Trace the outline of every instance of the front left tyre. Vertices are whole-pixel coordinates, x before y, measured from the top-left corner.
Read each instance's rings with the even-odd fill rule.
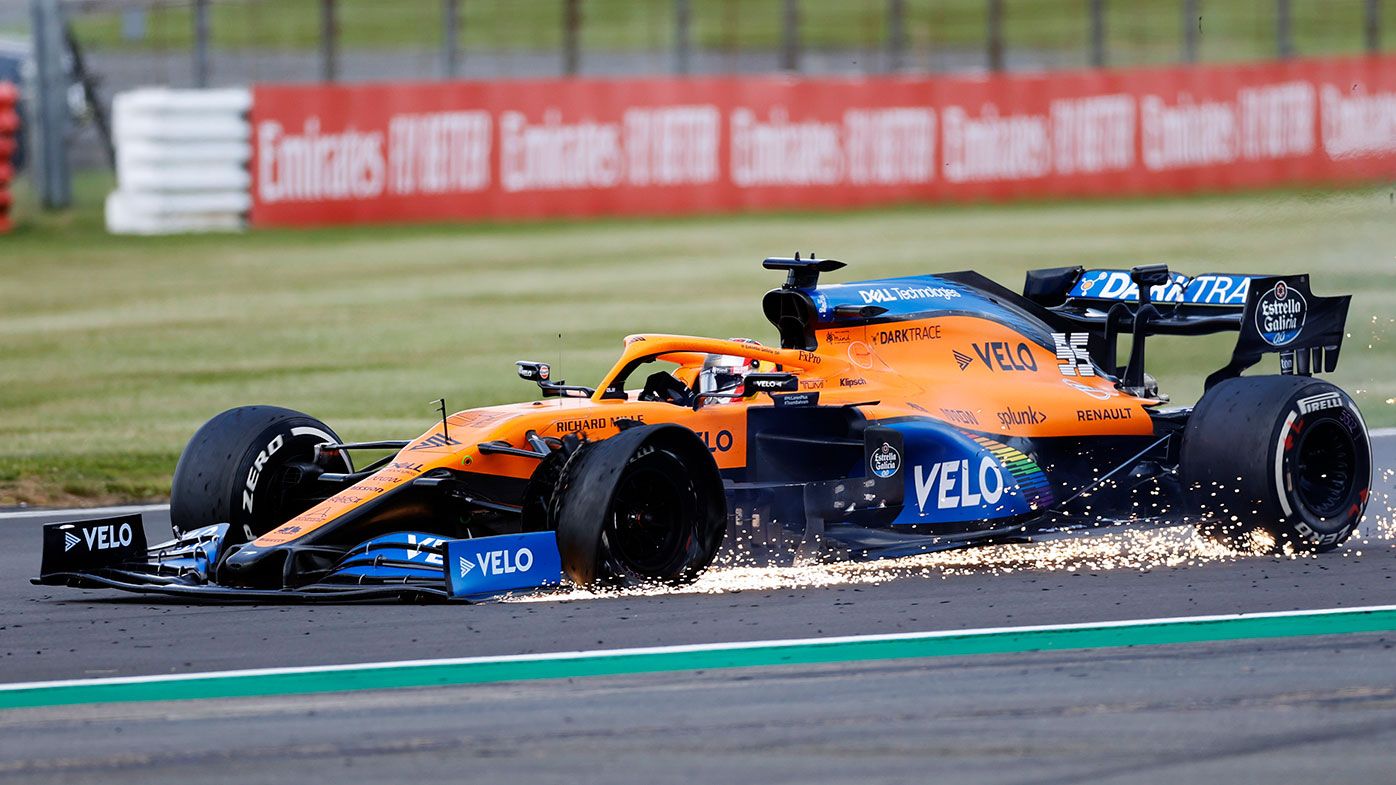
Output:
[[[316,445],[341,441],[328,425],[304,413],[275,406],[241,406],[220,413],[197,430],[181,454],[172,480],[170,516],[175,535],[222,522],[231,524],[227,542],[231,544],[250,541],[309,508],[315,500],[301,489],[306,478],[321,471],[352,472],[352,465],[343,450],[328,457],[329,466],[313,465]]]
[[[726,499],[718,469],[711,454],[693,431],[676,425],[635,426],[607,439],[582,445],[567,461],[551,499],[550,519],[554,522],[564,572],[577,585],[616,587],[652,584],[680,585],[696,580],[715,558],[726,530]]]

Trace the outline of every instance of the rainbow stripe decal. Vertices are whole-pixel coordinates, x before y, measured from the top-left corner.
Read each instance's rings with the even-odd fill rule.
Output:
[[[1042,469],[1027,455],[1013,448],[988,438],[980,436],[973,436],[974,441],[991,454],[1013,477],[1023,498],[1032,510],[1040,510],[1051,506],[1055,500],[1051,485]]]

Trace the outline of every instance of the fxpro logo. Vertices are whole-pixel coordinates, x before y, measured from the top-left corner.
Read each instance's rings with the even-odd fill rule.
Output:
[[[1001,498],[1005,490],[1005,481],[999,467],[991,456],[982,455],[975,471],[971,471],[969,460],[953,460],[932,464],[928,472],[921,464],[914,467],[914,479],[918,508],[924,513],[929,502],[934,499],[936,510],[978,507],[982,504],[996,504]]]
[[[476,555],[473,561],[464,557],[458,557],[458,565],[459,577],[466,578],[478,565],[482,576],[487,577],[528,571],[533,567],[534,557],[531,550],[525,547],[516,551],[507,549],[487,551]]]

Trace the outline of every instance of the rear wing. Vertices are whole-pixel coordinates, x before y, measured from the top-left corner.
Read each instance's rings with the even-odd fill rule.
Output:
[[[1052,312],[1059,320],[1088,333],[1091,354],[1107,372],[1122,375],[1121,387],[1143,392],[1144,339],[1151,335],[1198,335],[1234,330],[1239,333],[1230,362],[1207,377],[1206,387],[1237,376],[1272,352],[1280,356],[1280,373],[1305,375],[1336,370],[1351,296],[1321,297],[1311,293],[1308,274],[1280,275],[1246,275],[1215,273],[1193,276],[1170,272],[1165,265],[1148,265],[1125,270],[1087,270],[1081,266],[1029,271],[1023,296]],[[1116,367],[1116,339],[1121,332],[1133,334],[1129,364],[1123,369]]]

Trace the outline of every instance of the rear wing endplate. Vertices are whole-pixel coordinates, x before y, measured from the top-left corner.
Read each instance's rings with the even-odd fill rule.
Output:
[[[1087,270],[1079,266],[1029,271],[1023,296],[1048,309],[1075,329],[1084,327],[1092,334],[1092,350],[1109,372],[1116,373],[1114,343],[1119,333],[1133,333],[1134,342],[1124,384],[1128,387],[1142,385],[1143,338],[1152,335],[1195,335],[1234,330],[1240,332],[1229,363],[1207,377],[1206,387],[1239,375],[1269,353],[1279,354],[1281,373],[1307,375],[1336,370],[1351,296],[1322,297],[1312,294],[1308,274],[1280,275],[1250,275],[1215,273],[1193,276],[1172,272],[1164,265],[1148,265],[1125,270]]]

